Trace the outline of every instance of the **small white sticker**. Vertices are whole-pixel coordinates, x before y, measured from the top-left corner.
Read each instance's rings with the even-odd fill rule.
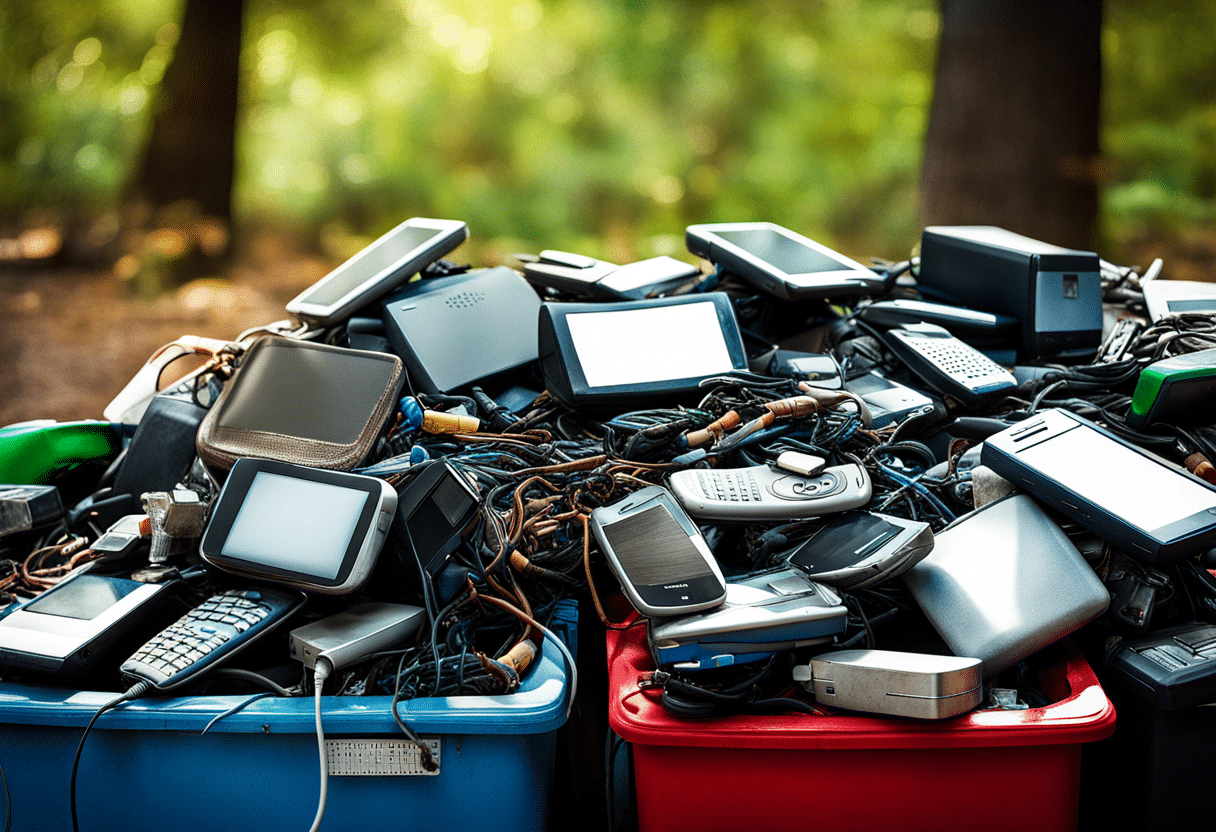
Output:
[[[422,766],[420,749],[409,740],[388,740],[326,739],[326,745],[329,774],[335,776],[437,776],[440,768],[430,771]],[[437,738],[421,738],[422,742],[430,749],[436,765],[440,763],[441,740]]]

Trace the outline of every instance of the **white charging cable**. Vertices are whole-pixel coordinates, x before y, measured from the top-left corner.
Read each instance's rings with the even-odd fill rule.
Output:
[[[322,724],[321,701],[323,684],[332,671],[332,664],[328,659],[323,657],[317,659],[314,670],[315,706],[315,719],[320,761],[320,784],[319,801],[315,817],[310,828],[310,832],[318,832],[326,810],[328,783],[328,763],[324,733]]]

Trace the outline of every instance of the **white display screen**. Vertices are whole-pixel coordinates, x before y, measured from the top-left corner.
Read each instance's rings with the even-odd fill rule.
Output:
[[[221,554],[225,557],[331,580],[337,577],[368,496],[365,491],[261,471],[256,473],[229,532]]]
[[[572,314],[565,316],[571,339],[588,386],[595,388],[656,382],[710,376],[731,371],[733,366],[715,303],[707,301],[684,304]]]
[[[1047,476],[1113,514],[1146,531],[1158,529],[1216,505],[1216,494],[1186,477],[1150,460],[1088,428],[1079,427],[1019,452],[1017,456]]]

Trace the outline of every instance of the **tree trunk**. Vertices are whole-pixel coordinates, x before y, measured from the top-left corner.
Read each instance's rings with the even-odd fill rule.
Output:
[[[153,121],[142,164],[132,183],[132,196],[157,208],[185,200],[194,203],[203,216],[230,220],[235,160],[235,135],[238,99],[243,0],[186,0],[178,43],[157,95]]]
[[[1051,243],[1091,250],[1097,245],[1102,0],[941,0],[942,28],[933,99],[930,111],[921,184],[923,219],[927,225],[973,224],[994,225]]]

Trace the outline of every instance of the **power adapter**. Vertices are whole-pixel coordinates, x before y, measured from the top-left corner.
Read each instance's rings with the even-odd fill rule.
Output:
[[[324,817],[327,799],[329,768],[322,719],[321,699],[324,682],[332,672],[402,641],[418,630],[425,617],[425,611],[419,607],[378,602],[372,602],[356,606],[346,611],[293,630],[290,635],[290,655],[314,671],[315,717],[320,767],[320,793],[317,811],[309,832],[318,832]],[[424,764],[436,765],[424,755]],[[411,736],[421,748],[421,743]]]
[[[322,658],[330,663],[330,672],[358,661],[378,651],[392,646],[402,641],[418,630],[425,618],[425,611],[420,607],[379,602],[372,602],[356,606],[346,611],[295,629],[290,634],[290,655],[310,669],[315,669]]]

